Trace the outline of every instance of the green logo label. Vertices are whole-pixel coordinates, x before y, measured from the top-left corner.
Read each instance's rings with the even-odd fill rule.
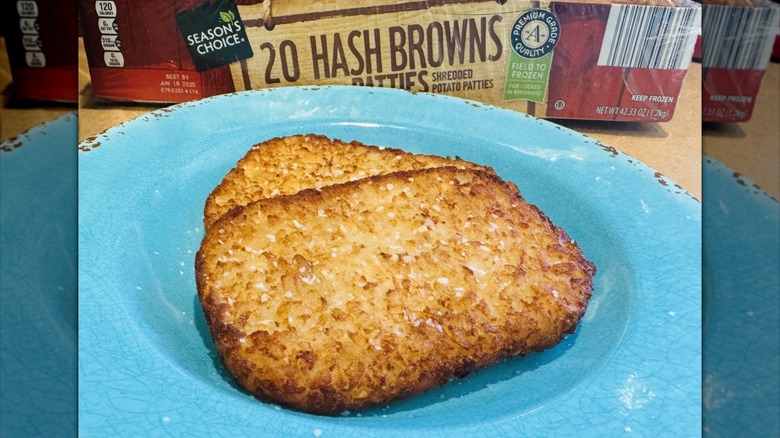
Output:
[[[253,52],[247,37],[245,29],[234,0],[221,0],[215,3],[211,3],[178,13],[175,20],[186,43],[196,70],[200,72],[252,57]]]
[[[232,23],[235,19],[235,15],[233,11],[227,10],[229,11],[221,11],[219,12],[220,20],[225,23]]]
[[[557,19],[550,11],[543,9],[532,9],[520,15],[512,25],[510,39],[512,50],[510,56],[504,92],[504,100],[511,100],[524,99],[541,103],[545,101],[551,63],[554,49],[560,37],[560,27]]]

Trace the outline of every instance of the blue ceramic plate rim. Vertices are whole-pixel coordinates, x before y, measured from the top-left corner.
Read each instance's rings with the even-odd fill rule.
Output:
[[[769,436],[780,430],[780,401],[776,395],[780,381],[780,305],[777,294],[780,289],[780,274],[777,269],[780,259],[780,203],[751,180],[711,156],[703,155],[704,238],[703,293],[704,378],[703,423],[705,433],[712,436]]]
[[[3,327],[0,354],[2,358],[2,411],[0,423],[0,436],[54,435],[58,434],[73,435],[76,431],[76,298],[76,167],[77,113],[70,112],[0,142],[0,296],[0,319]]]
[[[408,434],[494,436],[511,434],[592,435],[623,433],[697,433],[701,423],[701,261],[701,205],[677,185],[640,162],[568,129],[515,112],[452,97],[385,89],[334,86],[281,88],[224,95],[158,110],[111,129],[81,144],[79,158],[79,317],[80,432],[87,436],[149,432],[326,436],[404,435]],[[420,152],[456,155],[494,167],[500,175],[517,183],[526,199],[538,205],[601,263],[593,299],[576,335],[542,355],[505,362],[465,378],[461,393],[455,381],[418,398],[359,416],[320,417],[294,412],[257,401],[215,378],[194,379],[188,365],[193,358],[165,339],[195,318],[176,302],[174,282],[192,276],[193,248],[184,248],[202,238],[202,201],[251,144],[276,136],[310,132]],[[181,248],[155,248],[148,235],[168,239],[148,225],[166,220],[187,222]],[[181,314],[164,321],[144,298],[148,293]],[[588,362],[580,375],[549,374],[565,364],[574,371],[571,357]],[[527,386],[539,401],[513,401]],[[609,339],[600,345],[586,329],[594,326]],[[540,382],[526,379],[541,375],[555,391],[547,394]],[[581,351],[585,344],[601,355],[593,358]],[[612,281],[633,291],[629,294],[605,282]],[[180,197],[197,201],[194,206],[181,205]],[[182,280],[192,295],[194,280]],[[145,209],[162,217],[153,223]],[[523,370],[517,377],[510,372],[514,366]],[[601,239],[616,246],[604,249]],[[591,214],[595,225],[586,225]]]

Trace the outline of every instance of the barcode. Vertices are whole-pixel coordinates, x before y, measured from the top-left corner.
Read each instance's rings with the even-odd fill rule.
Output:
[[[707,67],[741,69],[766,69],[769,62],[774,41],[777,34],[780,20],[780,7],[740,7],[716,5],[705,5],[703,11],[703,20],[702,24],[704,35],[702,47],[703,54],[702,61],[702,66]]]
[[[607,25],[597,65],[636,68],[671,69],[686,69],[690,63],[697,37],[701,30],[701,7],[672,7],[633,5],[611,5]]]

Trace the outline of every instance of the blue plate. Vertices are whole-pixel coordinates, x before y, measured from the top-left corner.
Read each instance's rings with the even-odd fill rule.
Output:
[[[72,113],[39,126],[0,144],[0,427],[0,437],[71,436],[76,433],[77,371],[76,353],[77,327],[76,209],[77,117]]]
[[[780,204],[746,178],[711,157],[706,156],[703,163],[704,237],[704,395],[703,399],[705,435],[715,437],[749,436],[754,437],[778,436],[780,430],[780,306]]]
[[[567,129],[518,113],[440,95],[414,94],[398,90],[351,87],[320,87],[265,90],[216,97],[156,111],[114,128],[81,146],[79,158],[80,376],[79,427],[84,436],[148,435],[233,436],[245,435],[310,436],[481,436],[532,435],[581,436],[636,432],[639,436],[688,435],[700,432],[701,423],[701,216],[700,203],[652,169],[604,145]],[[275,136],[312,133],[423,153],[454,155],[493,167],[499,175],[516,183],[529,201],[536,203],[575,238],[598,267],[594,295],[578,331],[550,351],[506,361],[413,398],[358,414],[330,418],[305,414],[258,401],[236,388],[217,357],[197,299],[193,264],[203,234],[202,215],[205,198],[252,145]]]

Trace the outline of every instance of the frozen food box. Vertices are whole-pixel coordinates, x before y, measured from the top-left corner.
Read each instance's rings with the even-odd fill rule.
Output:
[[[359,2],[333,1],[179,0],[164,2],[145,0],[81,1],[82,20],[93,89],[97,98],[159,102],[180,102],[234,91],[305,85],[344,85],[399,88],[415,92],[447,94],[524,112],[538,117],[628,121],[665,121],[672,118],[701,25],[701,7],[690,0],[612,2],[608,1],[448,0],[420,1],[372,0]]]
[[[0,22],[2,26],[11,69],[14,97],[26,100],[63,102],[73,103],[77,101],[78,86],[77,81],[78,68],[77,61],[78,57],[77,0],[19,0],[3,2],[0,8]]]
[[[705,2],[703,6],[702,82],[702,119],[706,122],[744,122],[751,118],[764,75],[770,61],[780,25],[780,5],[767,0],[716,0]]]

